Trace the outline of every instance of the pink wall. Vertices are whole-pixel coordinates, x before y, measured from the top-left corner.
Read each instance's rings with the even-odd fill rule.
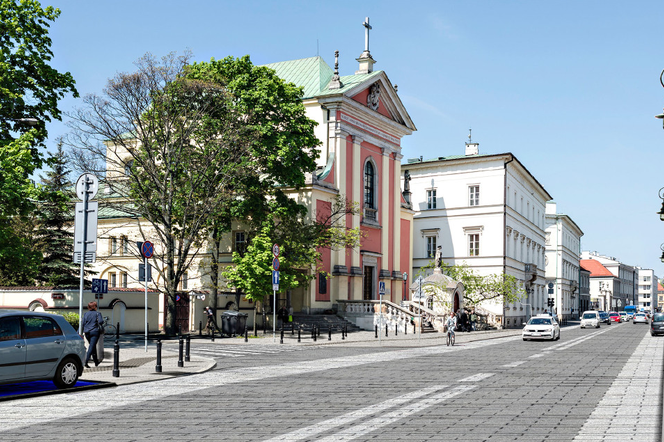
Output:
[[[330,248],[319,248],[318,250],[321,254],[320,271],[331,273],[331,252]],[[326,201],[316,200],[316,216],[318,220],[323,220],[328,217],[331,212],[331,203]],[[331,291],[329,276],[327,279],[327,289],[325,293],[320,293],[320,285],[319,283],[320,273],[317,273],[316,278],[316,301],[330,301],[330,289]]]
[[[369,93],[369,89],[366,89],[352,97],[352,99],[366,106],[367,102],[367,98]],[[377,111],[378,112],[383,115],[390,119],[393,119],[383,104],[382,98],[379,102],[379,107]]]

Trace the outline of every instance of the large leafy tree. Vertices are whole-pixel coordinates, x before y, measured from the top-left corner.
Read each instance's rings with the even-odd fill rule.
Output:
[[[29,177],[43,165],[43,155],[41,150],[47,137],[46,122],[61,118],[61,113],[57,106],[59,100],[68,93],[78,96],[71,73],[59,73],[48,64],[52,60],[51,41],[48,35],[49,22],[54,21],[61,12],[53,7],[42,8],[38,1],[31,0],[0,0],[0,284],[26,284],[35,275],[39,264],[39,253],[31,245],[31,232],[24,230],[30,224],[27,218],[35,208],[34,201],[38,199],[38,190]]]
[[[501,273],[482,275],[466,264],[454,265],[443,265],[442,271],[452,278],[463,283],[464,287],[464,300],[467,305],[472,306],[476,306],[484,303],[499,302],[508,303],[517,302],[522,299],[526,294],[521,284],[517,278],[512,275]]]

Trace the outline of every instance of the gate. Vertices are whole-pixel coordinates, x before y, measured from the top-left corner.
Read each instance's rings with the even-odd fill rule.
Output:
[[[179,292],[176,294],[175,315],[175,332],[177,332],[181,329],[183,333],[190,331],[189,325],[190,303],[188,294],[184,292]],[[167,321],[167,308],[164,308],[163,317],[164,325]],[[164,293],[164,304],[168,306],[168,295]]]

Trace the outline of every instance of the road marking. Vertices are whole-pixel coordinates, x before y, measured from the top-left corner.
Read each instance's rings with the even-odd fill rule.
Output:
[[[314,424],[310,426],[266,440],[265,442],[292,441],[303,439],[332,429],[333,428],[379,413],[391,408],[410,402],[423,396],[432,394],[448,386],[446,384],[433,387],[427,388],[409,393],[401,396],[348,413],[338,417]]]
[[[494,375],[496,373],[480,373],[476,374],[460,380],[457,382],[479,382],[485,379]]]
[[[539,358],[545,356],[545,353],[537,353],[539,354],[534,354],[528,357],[531,358]]]
[[[74,394],[64,394],[0,402],[0,433],[22,427],[62,419],[53,410],[66,409],[68,418],[123,406],[134,406],[149,401],[171,396],[190,394],[198,390],[220,387],[224,385],[249,383],[279,377],[293,377],[298,375],[372,364],[441,355],[452,352],[483,348],[515,341],[515,336],[506,337],[468,343],[463,347],[450,347],[444,346],[422,347],[395,351],[357,355],[256,367],[209,371],[198,375],[178,377],[159,381],[124,385],[114,389],[94,390],[85,391]]]
[[[501,366],[504,368],[514,368],[527,362],[525,361],[519,361],[515,362]]]
[[[424,410],[425,409],[467,392],[477,387],[473,385],[455,387],[452,391],[446,391],[435,395],[431,398],[427,398],[415,403],[409,404],[399,409],[378,417],[372,419],[367,422],[351,427],[327,437],[321,439],[317,439],[318,442],[337,442],[350,441],[366,434],[377,430],[384,426],[392,424],[397,421]]]

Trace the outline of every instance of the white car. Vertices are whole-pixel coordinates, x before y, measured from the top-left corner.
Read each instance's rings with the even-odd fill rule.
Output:
[[[556,340],[560,339],[560,329],[559,324],[555,317],[548,315],[539,315],[530,318],[528,322],[524,327],[522,333],[522,337],[524,341],[532,339],[545,339]]]
[[[648,320],[646,314],[644,313],[637,313],[636,315],[635,313],[633,320],[633,324],[639,323],[643,323],[648,324]]]
[[[580,323],[580,327],[583,328],[589,327],[600,328],[600,324],[601,320],[600,315],[598,311],[585,311],[582,315]]]

